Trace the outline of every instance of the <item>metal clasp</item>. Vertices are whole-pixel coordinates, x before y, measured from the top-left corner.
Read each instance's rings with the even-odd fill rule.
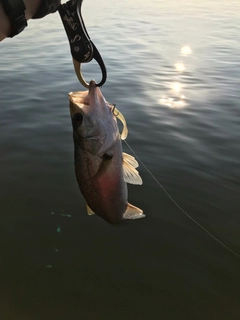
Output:
[[[71,53],[73,59],[73,63],[76,74],[80,82],[83,86],[87,88],[89,87],[89,83],[85,81],[81,71],[81,64],[89,62],[93,59],[95,59],[99,65],[102,73],[102,80],[95,85],[102,86],[106,82],[107,74],[106,68],[102,58],[99,52],[94,44],[91,40],[88,34],[85,26],[83,20],[81,13],[81,8],[83,0],[70,0],[64,4],[59,6],[58,10],[66,32],[69,42]]]

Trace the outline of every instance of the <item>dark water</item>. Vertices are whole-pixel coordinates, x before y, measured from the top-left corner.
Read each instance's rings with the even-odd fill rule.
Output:
[[[56,14],[39,21],[30,21],[28,29],[16,38],[2,42],[0,46],[0,134],[0,168],[1,172],[0,189],[1,220],[0,229],[0,316],[2,320],[135,319],[240,319],[240,259],[222,247],[182,213],[171,201],[143,167],[138,168],[144,181],[143,186],[129,186],[129,202],[142,208],[147,218],[118,227],[112,227],[96,216],[89,217],[75,180],[73,165],[73,147],[67,95],[69,91],[82,90],[74,74],[66,38],[59,18]],[[148,168],[184,210],[233,250],[240,254],[240,169],[239,165],[240,115],[240,93],[239,89],[240,69],[240,4],[238,0],[194,1],[127,0],[114,2],[89,0],[84,3],[83,13],[89,33],[102,54],[108,69],[108,80],[102,90],[107,100],[115,102],[126,118],[129,128],[128,142]],[[100,78],[96,64],[90,63],[83,69],[87,78]]]

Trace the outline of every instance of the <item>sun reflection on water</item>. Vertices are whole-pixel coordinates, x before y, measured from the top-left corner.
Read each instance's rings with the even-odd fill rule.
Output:
[[[175,66],[176,70],[180,72],[183,72],[185,69],[185,67],[183,63],[176,63]]]
[[[182,88],[180,83],[178,82],[174,82],[171,88],[171,95],[174,97],[167,97],[165,96],[160,98],[159,101],[160,104],[171,108],[184,108],[186,105],[186,98],[183,94],[179,94]]]
[[[181,49],[181,54],[184,55],[190,55],[192,52],[191,48],[188,46],[183,46]]]
[[[174,99],[175,98],[170,98],[164,97],[159,100],[159,103],[162,105],[164,105],[171,108],[184,108],[186,105],[185,96],[181,95],[183,96],[178,97]]]
[[[173,82],[173,91],[176,92],[180,92],[181,90],[181,84],[179,82],[175,82],[174,84]]]
[[[159,103],[170,108],[183,108],[187,106],[187,102],[186,97],[182,93],[183,88],[181,82],[182,77],[182,73],[184,73],[186,69],[185,64],[181,62],[176,62],[174,66],[177,73],[174,76],[174,81],[170,83],[169,87],[168,88],[169,96],[163,96],[159,99]],[[180,51],[182,56],[188,56],[192,54],[192,49],[188,46],[187,45],[182,47]]]
[[[173,97],[167,97],[165,96],[160,98],[159,101],[160,104],[171,108],[183,108],[187,105],[186,101],[186,97],[182,94],[180,94],[180,92],[182,89],[181,83],[177,82],[174,82],[171,87],[171,96]]]

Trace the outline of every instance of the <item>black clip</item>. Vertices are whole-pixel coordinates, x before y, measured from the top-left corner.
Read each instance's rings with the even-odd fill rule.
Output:
[[[106,82],[107,74],[106,68],[101,56],[97,49],[91,40],[86,30],[82,17],[81,12],[81,8],[83,0],[71,0],[66,3],[59,6],[58,10],[64,26],[69,41],[74,68],[77,76],[81,84],[85,87],[89,88],[89,83],[86,82],[82,75],[81,70],[81,63],[85,63],[90,62],[93,58],[97,61],[101,69],[102,73],[102,80],[96,86],[102,86]]]

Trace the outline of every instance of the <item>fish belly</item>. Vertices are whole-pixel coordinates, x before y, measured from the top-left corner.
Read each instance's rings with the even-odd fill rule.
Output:
[[[109,152],[113,157],[99,157],[88,154],[82,149],[75,153],[77,156],[75,163],[75,168],[76,176],[81,192],[87,203],[94,213],[101,217],[105,220],[113,224],[122,222],[124,213],[127,207],[127,185],[123,178],[122,159],[122,153],[121,142],[120,140],[115,143],[113,147]]]

